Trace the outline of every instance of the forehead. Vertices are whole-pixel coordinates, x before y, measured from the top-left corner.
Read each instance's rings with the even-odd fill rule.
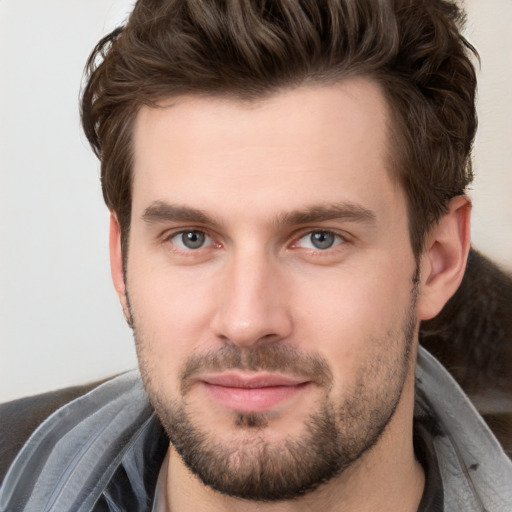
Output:
[[[371,202],[384,204],[396,200],[396,189],[388,171],[387,106],[379,87],[367,79],[348,79],[343,82],[327,86],[305,86],[281,92],[257,101],[244,102],[235,98],[196,96],[183,96],[162,101],[159,108],[143,107],[138,114],[134,129],[133,212],[145,208],[150,202],[161,201],[196,207],[214,205],[220,212],[230,216],[229,207],[242,207],[240,213],[246,213],[249,207],[259,212],[292,209],[322,202]]]

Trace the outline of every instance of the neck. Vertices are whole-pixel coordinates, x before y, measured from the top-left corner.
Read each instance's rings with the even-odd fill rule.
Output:
[[[415,458],[412,437],[412,414],[414,402],[413,373],[405,385],[400,402],[393,417],[375,446],[369,450],[344,472],[305,496],[278,502],[263,502],[249,501],[221,494],[204,485],[188,468],[174,449],[170,448],[166,461],[167,481],[167,490],[166,494],[167,512],[191,512],[197,510],[206,510],[214,512],[240,511],[247,512],[298,512],[314,510],[321,510],[327,512],[357,511],[362,512],[413,512],[417,511],[424,487],[424,475],[422,467]]]

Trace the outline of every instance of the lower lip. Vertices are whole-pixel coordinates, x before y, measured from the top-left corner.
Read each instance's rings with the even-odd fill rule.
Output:
[[[242,388],[221,386],[207,383],[203,383],[207,391],[217,402],[230,409],[245,413],[256,412],[263,412],[268,411],[296,396],[305,389],[308,383],[290,386],[277,386],[258,388]]]

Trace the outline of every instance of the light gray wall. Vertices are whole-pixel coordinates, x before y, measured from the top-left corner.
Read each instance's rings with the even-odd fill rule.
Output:
[[[135,366],[136,362],[130,330],[126,327],[111,284],[108,262],[108,213],[103,203],[99,183],[99,166],[80,131],[78,111],[78,96],[83,68],[89,52],[101,37],[120,23],[131,9],[128,0],[0,0],[0,335],[0,401],[15,397],[100,378]]]
[[[472,233],[474,244],[508,269],[512,270],[512,0],[466,0],[468,15],[468,32],[469,38],[479,51],[481,59],[481,70],[479,74],[479,94],[478,98],[479,128],[475,145],[475,156],[474,160],[476,176],[472,194],[474,204]]]
[[[136,366],[133,343],[110,282],[107,241],[108,213],[102,202],[98,178],[99,167],[80,132],[77,105],[83,66],[89,52],[100,37],[121,22],[129,11],[131,2],[116,0],[0,0],[0,401],[100,378]],[[510,52],[512,45],[512,2],[508,0],[472,0],[467,3],[470,15],[469,36],[481,53],[482,65],[479,100],[480,128],[476,146],[476,179],[474,187],[474,243],[512,269],[512,67]]]

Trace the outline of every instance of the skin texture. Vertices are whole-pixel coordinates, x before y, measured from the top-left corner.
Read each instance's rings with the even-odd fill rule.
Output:
[[[170,448],[167,505],[170,510],[388,510],[416,510],[423,490],[423,472],[414,457],[412,442],[413,376],[418,321],[433,317],[460,284],[469,245],[469,202],[463,197],[452,199],[448,213],[430,234],[418,269],[409,242],[405,196],[388,169],[386,104],[378,87],[366,79],[350,79],[328,87],[303,87],[248,104],[230,98],[180,97],[161,102],[162,108],[141,108],[135,127],[133,204],[127,263],[124,276],[118,225],[114,215],[111,222],[111,257],[114,282],[127,317],[133,323],[142,375],[148,393],[177,448]],[[332,456],[315,483],[303,478],[312,464],[315,468],[328,454],[313,462],[314,454],[325,444]],[[261,493],[283,473],[295,488],[274,486],[269,497]],[[243,487],[243,481],[259,479],[265,484]],[[190,453],[206,454],[206,462],[194,460]],[[322,418],[331,424],[319,430]]]

